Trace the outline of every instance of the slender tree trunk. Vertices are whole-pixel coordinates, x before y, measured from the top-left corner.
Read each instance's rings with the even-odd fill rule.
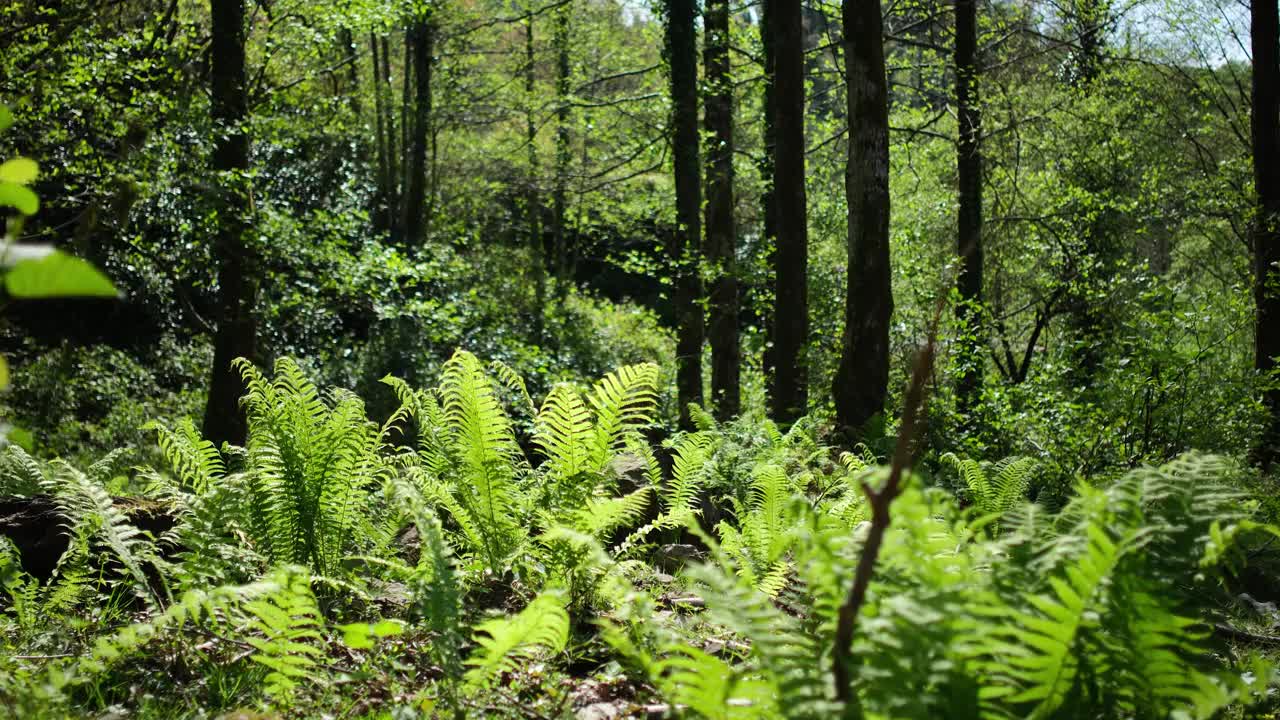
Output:
[[[403,239],[404,226],[403,222],[409,182],[409,172],[411,163],[408,156],[411,151],[412,116],[415,61],[413,56],[414,44],[411,37],[413,30],[407,26],[402,34],[402,69],[400,98],[401,102],[399,117],[401,160],[401,174],[398,179],[400,190],[400,200],[401,204],[397,218],[400,224]]]
[[[1255,330],[1255,368],[1270,382],[1280,351],[1280,277],[1276,270],[1280,265],[1280,49],[1280,28],[1276,0],[1254,0],[1251,7],[1251,32],[1253,63],[1251,132],[1252,136],[1256,209],[1252,235],[1254,250],[1254,293],[1257,308]],[[1271,467],[1280,456],[1280,389],[1268,381],[1269,388],[1264,392],[1263,401],[1269,413],[1269,423],[1255,455],[1264,467]]]
[[[385,98],[383,94],[384,80],[381,71],[379,44],[376,36],[370,32],[371,63],[376,119],[376,135],[378,169],[376,207],[373,215],[375,230],[388,233],[391,229],[390,214],[390,154],[388,130],[385,123]]]
[[[805,176],[805,141],[804,52],[801,0],[774,0],[771,10],[775,72],[774,92],[776,100],[774,119],[776,132],[775,169],[773,187],[776,215],[776,243],[774,323],[774,372],[772,411],[778,422],[789,423],[807,413],[807,355],[808,333],[807,260],[808,251]]]
[[[889,365],[889,327],[893,309],[889,239],[889,172],[887,82],[882,36],[882,18],[879,0],[843,0],[843,41],[845,49],[849,138],[846,172],[846,194],[848,209],[848,274],[845,321],[841,360],[833,388],[838,423],[843,427],[859,432],[873,416],[882,412],[887,394]]]
[[[340,60],[347,60],[346,71],[347,77],[344,92],[348,105],[353,117],[359,119],[362,114],[360,94],[358,51],[354,35],[349,28],[344,28],[339,32]]]
[[[736,262],[736,235],[734,215],[733,122],[733,83],[729,56],[730,40],[730,17],[729,0],[706,0],[704,16],[704,61],[707,89],[704,118],[708,139],[706,159],[707,200],[705,210],[706,241],[704,255],[713,268],[713,278],[709,296],[710,311],[708,337],[711,349],[712,405],[716,416],[724,421],[740,412],[740,360],[738,318],[739,296]]]
[[[415,20],[406,39],[406,44],[412,47],[414,85],[412,96],[412,125],[406,162],[406,189],[402,225],[404,229],[404,241],[407,247],[419,247],[425,242],[424,229],[427,183],[427,156],[429,136],[429,126],[432,110],[431,88],[435,33],[434,20],[428,12]]]
[[[542,343],[544,333],[546,296],[546,257],[544,241],[542,235],[540,202],[537,189],[539,178],[539,160],[536,143],[537,131],[534,107],[535,99],[535,70],[534,17],[531,11],[526,22],[525,46],[526,58],[524,70],[526,118],[526,136],[529,170],[525,201],[526,221],[529,247],[532,255],[532,268],[535,291],[535,305],[532,332],[534,343]]]
[[[776,241],[776,206],[774,188],[776,133],[774,120],[777,110],[775,87],[775,77],[773,11],[775,0],[761,0],[760,30],[762,51],[763,89],[762,152],[759,170],[763,186],[760,199],[762,219],[761,241],[766,257],[766,265],[769,271],[768,287],[762,291],[768,295],[767,301],[755,303],[761,309],[759,321],[765,335],[765,344],[761,359],[767,400],[771,408],[774,399],[775,359],[774,312],[775,298],[771,297],[777,264]]]
[[[983,289],[982,207],[981,117],[978,102],[977,27],[976,0],[955,0],[955,43],[956,93],[959,122],[959,135],[957,147],[958,195],[958,220],[957,251],[961,261],[958,285],[960,299],[957,314],[961,336],[957,344],[958,375],[956,388],[958,408],[962,414],[969,415],[980,399],[986,344],[982,313]]]
[[[681,426],[690,427],[689,403],[703,403],[701,357],[704,335],[704,321],[699,302],[702,292],[699,268],[701,193],[699,151],[697,67],[695,17],[696,0],[666,0],[666,50],[670,71],[671,94],[673,102],[672,118],[677,225],[674,232],[670,255],[674,266],[673,306],[677,322],[677,387]]]
[[[257,339],[254,311],[257,290],[251,253],[245,242],[247,223],[245,217],[250,205],[244,173],[249,168],[249,139],[243,126],[247,116],[244,10],[243,0],[211,0],[212,37],[211,52],[211,112],[216,128],[212,165],[220,181],[220,196],[215,252],[218,265],[219,314],[214,342],[214,356],[210,387],[202,426],[206,438],[219,446],[223,443],[243,444],[246,437],[246,421],[238,406],[244,389],[240,376],[231,366],[232,361],[241,356],[256,361]]]
[[[571,5],[559,9],[556,13],[553,40],[556,52],[557,66],[556,84],[557,104],[557,114],[555,183],[553,193],[554,230],[553,236],[555,269],[558,282],[557,287],[559,296],[563,298],[569,284],[569,253],[566,234],[566,186],[570,160],[570,93],[571,68],[569,50]]]
[[[391,82],[389,38],[384,34],[380,39],[381,51],[381,67],[383,83],[380,92],[384,93],[383,109],[385,114],[384,120],[387,136],[388,169],[387,174],[387,221],[393,240],[398,240],[401,236],[398,221],[401,204],[400,190],[399,186],[401,147],[398,141],[399,133],[395,119],[394,104],[394,94]]]

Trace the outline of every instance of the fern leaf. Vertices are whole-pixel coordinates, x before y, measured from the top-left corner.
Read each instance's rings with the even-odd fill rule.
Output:
[[[465,663],[472,668],[466,674],[467,682],[473,686],[484,686],[502,673],[513,671],[521,661],[536,657],[543,653],[555,654],[563,651],[568,639],[569,619],[562,600],[557,595],[544,593],[535,598],[524,610],[512,617],[489,620],[477,626],[474,639],[478,647]]]

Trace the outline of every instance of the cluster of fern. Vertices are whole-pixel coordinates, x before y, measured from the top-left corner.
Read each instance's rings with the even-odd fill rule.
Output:
[[[742,642],[735,653],[708,654],[692,638],[648,625],[640,618],[609,625],[608,641],[672,702],[705,717],[1054,717],[1216,717],[1227,708],[1269,701],[1275,674],[1270,664],[1255,657],[1226,659],[1228,647],[1212,633],[1227,599],[1219,580],[1241,532],[1270,531],[1247,519],[1248,502],[1225,482],[1236,470],[1221,458],[1189,455],[1161,468],[1138,469],[1104,488],[1081,485],[1068,507],[1053,515],[1022,498],[1029,464],[1018,460],[989,467],[952,457],[944,463],[958,469],[971,493],[971,506],[962,509],[951,495],[913,480],[892,506],[893,520],[852,648],[854,671],[849,688],[836,688],[832,670],[837,618],[861,551],[862,519],[841,509],[842,500],[813,500],[774,468],[760,468],[750,497],[712,539],[713,561],[692,570],[711,622]],[[862,470],[863,481],[876,483],[884,473],[874,468]]]
[[[594,657],[668,713],[694,717],[1216,717],[1226,709],[1267,703],[1275,674],[1263,659],[1239,655],[1215,633],[1232,601],[1220,579],[1241,561],[1240,538],[1275,530],[1253,522],[1228,460],[1195,455],[1094,486],[1082,483],[1067,506],[1052,513],[1026,500],[1035,464],[1022,458],[987,464],[947,454],[939,465],[958,479],[958,496],[914,475],[891,507],[892,522],[854,635],[852,678],[845,688],[834,682],[835,626],[868,530],[863,485],[883,482],[885,471],[867,451],[834,460],[807,423],[784,432],[760,417],[722,425],[695,411],[697,428],[652,447],[644,433],[656,421],[658,368],[649,364],[623,367],[587,388],[559,385],[536,407],[516,373],[459,351],[441,370],[439,386],[420,390],[388,377],[401,406],[381,425],[368,420],[361,399],[341,390],[321,391],[289,359],[277,362],[270,377],[242,362],[249,433],[245,447],[213,447],[188,422],[154,426],[162,466],[122,472],[119,454],[82,471],[62,462],[41,463],[12,446],[0,454],[0,487],[5,495],[50,495],[66,525],[67,548],[47,581],[29,578],[13,545],[0,540],[0,706],[47,717],[132,702],[129,689],[180,668],[206,680],[185,707],[214,703],[296,711],[372,678],[401,687],[407,713],[489,714],[538,702],[516,697],[539,683],[532,667],[567,668],[569,657]],[[116,495],[122,489],[166,510],[173,525],[155,535],[139,529]]]

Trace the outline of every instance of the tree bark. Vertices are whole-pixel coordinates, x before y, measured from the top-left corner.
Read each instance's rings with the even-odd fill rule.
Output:
[[[774,92],[776,100],[774,119],[776,133],[774,182],[773,187],[776,216],[776,242],[774,324],[774,372],[772,414],[782,423],[792,422],[807,412],[807,354],[808,332],[807,271],[807,222],[805,181],[804,84],[804,58],[802,4],[800,0],[774,0],[771,10],[775,72]]]
[[[957,108],[959,121],[959,136],[957,145],[958,211],[957,251],[961,262],[958,283],[960,302],[957,308],[958,333],[956,364],[958,368],[956,391],[959,412],[968,416],[980,400],[986,346],[982,309],[983,295],[982,198],[981,119],[978,103],[977,28],[976,0],[955,0],[955,51]]]
[[[384,120],[386,131],[388,164],[386,180],[387,224],[393,240],[398,240],[400,236],[400,228],[398,222],[401,200],[399,187],[401,146],[398,142],[399,133],[395,119],[394,104],[394,94],[391,82],[389,38],[384,34],[380,39],[381,55],[380,59],[382,83],[378,92],[383,93],[384,100],[383,104]]]
[[[424,236],[427,181],[427,156],[430,124],[432,109],[432,69],[435,35],[434,20],[426,9],[423,15],[415,19],[406,41],[412,48],[414,83],[412,97],[412,129],[409,137],[406,177],[406,188],[402,226],[404,230],[403,241],[407,247],[419,247],[426,241]]]
[[[882,35],[882,18],[879,0],[843,0],[843,39],[846,62],[847,104],[849,138],[845,188],[848,208],[848,275],[845,320],[840,364],[832,387],[839,425],[857,432],[883,410],[887,392],[889,365],[889,327],[893,309],[889,239],[889,171],[887,81]]]
[[[760,198],[762,217],[761,241],[766,257],[766,265],[769,271],[767,292],[771,295],[777,265],[776,242],[776,206],[774,188],[776,129],[774,121],[776,109],[773,13],[775,0],[761,0],[760,30],[762,50],[763,96],[762,140],[763,148],[759,169],[763,187]],[[765,335],[765,342],[761,360],[768,406],[773,406],[775,370],[774,298],[769,297],[767,302],[755,303],[761,308],[760,325]]]
[[[219,447],[225,442],[243,445],[247,431],[246,420],[238,406],[244,388],[240,375],[232,367],[232,362],[240,357],[257,360],[257,331],[254,310],[257,292],[253,258],[245,240],[250,203],[245,172],[249,166],[249,141],[244,125],[247,115],[244,9],[243,0],[210,0],[212,27],[211,56],[211,112],[216,134],[211,165],[219,180],[219,206],[217,234],[214,241],[219,297],[210,388],[204,415],[203,430],[206,437]]]
[[[729,56],[730,40],[730,12],[728,0],[706,0],[704,19],[704,61],[707,91],[704,118],[708,139],[706,162],[707,201],[705,211],[706,236],[704,254],[712,267],[713,277],[709,295],[709,318],[708,337],[711,350],[711,401],[716,418],[726,420],[740,413],[740,360],[738,320],[739,296],[736,261],[736,234],[734,214],[733,121],[733,83]]]
[[[371,65],[376,119],[376,135],[378,170],[377,187],[373,217],[374,229],[381,232],[389,232],[391,228],[390,209],[390,153],[388,129],[385,122],[386,115],[383,88],[384,82],[381,70],[380,56],[378,38],[370,32]]]
[[[563,298],[569,286],[569,250],[567,246],[567,207],[566,186],[570,160],[570,134],[571,72],[569,48],[570,36],[570,5],[557,10],[552,40],[556,54],[556,82],[557,114],[555,172],[553,195],[554,232],[553,237],[555,272],[558,280],[557,288],[559,297]]]
[[[531,11],[526,22],[525,44],[526,58],[524,69],[525,92],[526,136],[529,170],[525,199],[527,239],[532,257],[532,271],[534,276],[535,300],[532,334],[534,343],[542,343],[544,333],[546,296],[546,258],[544,241],[542,236],[540,200],[537,189],[539,178],[539,160],[536,143],[537,131],[535,112],[535,70],[534,17]]]
[[[671,252],[674,280],[673,304],[677,325],[677,388],[681,427],[691,427],[689,403],[703,403],[701,357],[704,334],[704,319],[699,303],[702,293],[699,265],[701,194],[699,146],[695,0],[666,0],[666,46],[673,110],[671,118],[676,202],[676,227],[673,232]]]
[[[1253,61],[1251,131],[1252,137],[1256,207],[1252,235],[1254,254],[1254,294],[1257,308],[1255,330],[1255,367],[1268,383],[1262,398],[1269,414],[1268,423],[1255,455],[1264,467],[1270,468],[1280,456],[1280,390],[1271,381],[1280,351],[1280,290],[1277,269],[1280,265],[1280,49],[1280,26],[1276,0],[1254,0],[1251,7],[1251,34]]]

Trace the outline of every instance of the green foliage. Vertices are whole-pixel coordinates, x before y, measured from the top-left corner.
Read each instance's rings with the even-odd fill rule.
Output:
[[[990,522],[994,531],[998,532],[1001,517],[1025,501],[1036,465],[1034,460],[1027,458],[1007,458],[997,462],[985,464],[968,458],[962,458],[952,453],[946,453],[940,458],[943,464],[953,469],[959,476],[967,491],[968,499],[975,511],[980,522]]]
[[[535,467],[516,444],[514,423],[501,401],[501,389],[513,389],[526,406],[531,405],[518,377],[501,365],[493,379],[474,355],[460,351],[444,367],[440,386],[433,391],[415,391],[399,380],[387,379],[403,403],[395,417],[413,417],[419,445],[410,469],[427,501],[438,505],[458,526],[454,536],[463,555],[497,577],[514,568],[518,553],[529,550],[530,529],[543,536],[537,546],[560,555],[551,574],[574,575],[573,566],[586,561],[591,546],[618,529],[634,526],[651,502],[651,489],[643,487],[619,498],[611,467],[626,450],[641,445],[638,430],[653,421],[659,372],[656,365],[625,366],[597,382],[585,398],[566,384],[554,387],[533,420],[533,441],[543,460]],[[557,528],[567,531],[554,536],[563,542],[546,540]]]
[[[251,492],[250,527],[260,552],[278,563],[306,564],[322,575],[334,574],[342,556],[350,547],[364,518],[361,511],[370,490],[377,485],[385,467],[379,453],[383,435],[365,416],[363,403],[352,394],[335,390],[324,398],[293,361],[279,360],[274,367],[274,379],[269,380],[246,361],[237,364],[249,390],[244,400],[249,426],[246,463]]]
[[[1247,700],[1272,679],[1271,669],[1247,683],[1207,662],[1210,643],[1202,622],[1214,604],[1213,566],[1203,562],[1214,534],[1204,517],[1242,517],[1227,506],[1233,494],[1223,481],[1233,470],[1217,457],[1189,456],[1163,468],[1137,470],[1107,489],[1084,488],[1052,524],[1037,522],[1033,513],[1009,513],[1005,536],[997,540],[971,534],[950,499],[912,487],[893,504],[894,519],[854,647],[854,689],[861,711],[872,716],[1094,717],[1163,716],[1184,711],[1191,717],[1209,717],[1230,704]],[[826,717],[837,711],[828,668],[836,617],[859,548],[847,526],[795,495],[803,510],[791,526],[798,539],[788,549],[797,575],[781,585],[764,585],[742,569],[742,550],[730,555],[728,540],[715,554],[716,562],[695,572],[710,620],[750,645],[749,655],[740,666],[670,643],[657,646],[658,657],[613,632],[607,636],[618,651],[637,658],[652,682],[705,717],[773,716]],[[766,480],[761,480],[761,500],[750,513],[769,517]],[[1027,544],[1037,549],[1028,554],[1016,549]],[[760,697],[777,698],[774,707]]]
[[[124,452],[117,452],[107,456],[82,471],[63,461],[53,461],[49,475],[42,483],[42,488],[52,496],[65,517],[73,545],[81,543],[101,543],[124,568],[130,579],[134,593],[159,605],[163,600],[163,591],[157,591],[148,578],[147,567],[162,568],[164,563],[152,537],[132,524],[107,491],[106,484]]]
[[[470,667],[465,678],[473,685],[482,685],[492,681],[500,674],[514,670],[519,663],[536,658],[543,654],[554,654],[562,651],[568,639],[569,619],[561,599],[553,594],[544,594],[537,597],[513,617],[485,621],[477,626],[475,638],[478,648],[465,662]]]

